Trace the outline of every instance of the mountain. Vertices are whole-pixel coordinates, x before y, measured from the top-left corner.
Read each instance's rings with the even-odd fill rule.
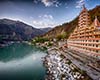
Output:
[[[5,41],[18,40],[29,40],[37,36],[41,35],[45,33],[43,30],[37,29],[31,26],[19,21],[15,21],[8,19],[0,19],[0,41],[7,40]]]
[[[47,32],[51,30],[53,28],[50,27],[46,27],[48,28],[41,28],[39,29],[46,33]]]
[[[70,34],[78,24],[78,17],[79,17],[78,15],[75,19],[68,23],[65,23],[61,25],[57,26],[42,36],[46,38],[52,38],[50,39],[54,38],[58,38],[62,36],[62,35],[66,35],[63,37],[67,39],[70,35]],[[89,11],[90,17],[91,15],[91,20],[93,21],[95,17],[96,16],[97,16],[99,21],[100,21],[100,4],[98,7],[97,5],[94,9],[90,10]],[[66,17],[67,17],[67,16],[66,15]]]

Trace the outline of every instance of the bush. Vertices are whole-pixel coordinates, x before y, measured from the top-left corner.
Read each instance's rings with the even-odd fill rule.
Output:
[[[34,39],[33,38],[32,43],[43,43],[49,40],[46,38],[38,37]]]
[[[65,39],[67,35],[66,31],[65,33],[64,31],[63,33],[58,35],[57,38],[57,40]]]
[[[49,42],[48,43],[47,47],[48,46],[52,46],[53,44]]]

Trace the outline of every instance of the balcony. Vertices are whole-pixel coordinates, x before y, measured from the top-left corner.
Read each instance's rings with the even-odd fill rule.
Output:
[[[96,31],[98,32],[94,32],[95,35],[100,35],[100,31]]]

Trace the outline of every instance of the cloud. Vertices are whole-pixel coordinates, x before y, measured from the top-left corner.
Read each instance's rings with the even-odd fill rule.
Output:
[[[33,2],[36,4],[40,2],[41,2],[46,6],[44,7],[56,6],[54,7],[58,7],[62,4],[57,0],[34,0]]]
[[[65,8],[69,8],[67,3],[65,3]]]
[[[45,15],[40,15],[38,20],[33,20],[33,22],[32,22],[34,26],[39,28],[48,27],[52,27],[56,26],[56,22],[54,21],[54,17],[52,15],[48,14],[43,14]]]
[[[52,20],[54,19],[52,15],[48,15],[46,14],[41,16],[40,14],[39,18],[45,19]]]
[[[56,24],[53,22],[47,22],[40,20],[33,20],[33,25],[38,28],[42,28],[46,27],[44,28],[49,27],[54,27]]]
[[[40,1],[37,0],[32,1],[36,4]]]
[[[47,7],[53,6],[58,7],[59,7],[60,3],[59,4],[58,0],[41,0],[42,3]]]
[[[80,8],[83,7],[81,6],[85,4],[85,0],[80,0],[76,2],[77,6],[76,4],[76,8]]]
[[[49,0],[41,0],[42,3],[47,7],[52,6],[50,5],[54,5],[52,4],[54,3]]]

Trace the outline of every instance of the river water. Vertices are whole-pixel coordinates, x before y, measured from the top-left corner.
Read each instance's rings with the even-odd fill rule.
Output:
[[[41,59],[43,57],[46,55],[46,52],[43,51],[35,46],[31,46],[27,44],[21,43],[15,43],[7,47],[1,48],[0,49],[0,80],[44,80],[45,74],[46,69],[45,68],[43,65],[43,63]]]

